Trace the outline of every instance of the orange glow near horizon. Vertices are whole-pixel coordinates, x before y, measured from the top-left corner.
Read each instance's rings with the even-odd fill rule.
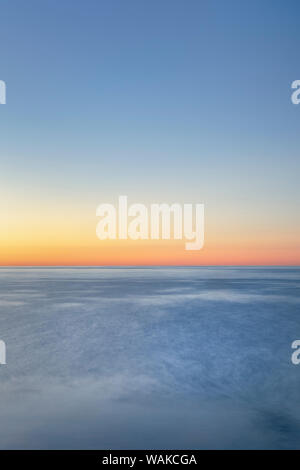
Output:
[[[148,242],[117,241],[113,242],[99,242],[100,245],[88,246],[7,246],[0,249],[0,266],[111,266],[184,265],[300,265],[300,249],[275,246],[271,247],[259,246],[228,245],[218,246],[207,243],[201,251],[185,251],[183,242]]]
[[[66,206],[62,200],[61,205],[45,206],[38,200],[26,204],[19,198],[18,203],[8,204],[2,198],[2,225],[0,233],[0,266],[117,266],[192,265],[300,265],[300,229],[298,225],[289,226],[274,218],[256,219],[250,214],[228,212],[225,217],[222,211],[207,211],[205,222],[205,238],[204,247],[198,251],[185,251],[185,240],[155,241],[112,240],[102,241],[96,237],[96,227],[95,206],[81,208],[77,205]]]

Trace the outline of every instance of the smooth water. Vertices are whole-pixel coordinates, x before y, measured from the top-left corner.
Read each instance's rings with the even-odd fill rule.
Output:
[[[50,448],[155,449],[266,448],[300,448],[300,367],[291,363],[291,343],[300,337],[300,268],[245,268],[223,267],[189,268],[0,268],[0,339],[5,341],[7,349],[7,365],[0,365],[0,448]]]

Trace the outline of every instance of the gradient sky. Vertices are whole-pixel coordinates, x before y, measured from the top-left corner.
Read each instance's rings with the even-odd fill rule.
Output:
[[[299,54],[300,34],[299,22],[300,4],[297,0],[209,0],[84,0],[25,0],[2,0],[0,7],[0,79],[7,83],[7,104],[0,106],[0,210],[1,216],[0,265],[181,264],[300,264],[299,181],[300,107],[291,104],[291,82],[300,78]],[[130,202],[204,203],[206,208],[206,238],[204,250],[192,253],[184,251],[184,242],[102,242],[96,238],[96,207],[103,202],[116,203],[120,194],[127,194]]]

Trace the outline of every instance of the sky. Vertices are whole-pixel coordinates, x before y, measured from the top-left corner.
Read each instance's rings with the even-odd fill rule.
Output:
[[[300,107],[291,104],[291,83],[300,78],[300,66],[297,53],[300,40],[299,16],[300,6],[298,0],[227,0],[147,0],[60,0],[2,0],[0,8],[0,77],[7,85],[7,105],[0,105],[0,265],[211,265],[300,265],[299,180],[299,151]],[[117,203],[118,195],[127,195],[131,203],[205,203],[205,246],[199,252],[186,252],[182,241],[100,241],[96,236],[96,207],[102,203]]]

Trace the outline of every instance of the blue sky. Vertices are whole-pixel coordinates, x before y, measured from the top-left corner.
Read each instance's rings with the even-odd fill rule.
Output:
[[[0,162],[3,188],[11,194],[19,194],[31,203],[36,199],[61,201],[68,199],[92,206],[123,193],[139,201],[155,200],[204,202],[216,212],[226,206],[231,207],[233,217],[246,210],[254,224],[272,212],[273,221],[278,220],[278,207],[286,225],[295,230],[299,199],[298,191],[300,107],[292,106],[290,98],[292,81],[300,78],[300,69],[297,52],[300,41],[299,17],[300,5],[296,0],[224,1],[133,0],[88,1],[8,0],[1,3],[0,54],[0,78],[7,82],[7,105],[0,108]]]

